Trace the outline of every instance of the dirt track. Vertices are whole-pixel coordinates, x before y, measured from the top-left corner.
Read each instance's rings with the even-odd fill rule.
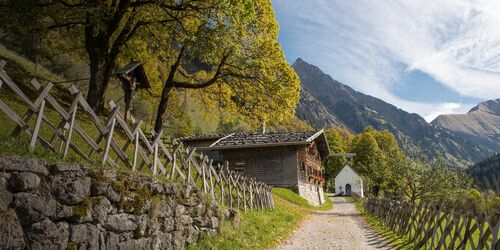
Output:
[[[354,204],[342,197],[332,197],[333,209],[325,212],[316,212],[281,245],[275,249],[357,249],[391,249],[386,241],[381,238],[371,230],[367,226]]]

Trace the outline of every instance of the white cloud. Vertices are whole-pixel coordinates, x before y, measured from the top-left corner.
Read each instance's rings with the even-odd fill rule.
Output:
[[[443,114],[456,113],[461,111],[461,105],[458,103],[443,103],[436,107],[434,107],[435,110],[424,117],[426,121],[431,121],[441,114]]]
[[[367,94],[373,95],[408,111],[417,113],[429,120],[439,114],[446,113],[466,112],[473,104],[447,103],[423,103],[407,101],[392,94],[391,89],[399,83],[403,74],[413,70],[418,70],[430,76],[446,87],[464,96],[485,99],[491,99],[500,97],[500,0],[426,0],[410,1],[406,0],[384,1],[361,0],[355,1],[333,0],[274,0],[273,4],[276,8],[280,19],[297,23],[293,36],[293,46],[301,50],[301,55],[305,60],[318,66],[333,77]]]

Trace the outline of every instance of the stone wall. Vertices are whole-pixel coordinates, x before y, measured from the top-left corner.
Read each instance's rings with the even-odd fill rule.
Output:
[[[309,201],[312,205],[318,206],[323,204],[325,201],[323,193],[322,187],[316,184],[306,183],[299,183],[297,193],[302,197]]]
[[[97,170],[74,164],[46,164],[35,159],[12,156],[0,157],[0,249],[173,249],[183,249],[187,244],[197,241],[201,235],[216,234],[221,219],[234,216],[235,210],[220,209],[215,202],[210,202],[197,191],[196,187],[161,181],[153,177],[135,173],[112,170]]]

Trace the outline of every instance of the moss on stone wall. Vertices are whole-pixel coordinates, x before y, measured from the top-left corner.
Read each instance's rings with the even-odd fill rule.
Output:
[[[19,242],[18,246],[10,244],[10,248],[39,248],[70,249],[90,248],[95,249],[112,247],[131,249],[181,249],[194,242],[204,235],[217,233],[221,218],[221,209],[217,204],[202,197],[195,186],[170,182],[132,172],[122,172],[114,170],[98,170],[85,167],[81,165],[55,164],[49,165],[34,159],[14,156],[8,156],[0,159],[0,191],[4,195],[21,198],[10,199],[6,202],[4,211],[12,211],[12,215],[21,220],[7,221],[6,216],[0,217],[0,233],[5,232],[7,242]],[[41,184],[31,190],[14,189],[8,184],[12,176],[27,172],[40,176]],[[33,174],[22,174],[23,178],[33,177]],[[11,228],[18,228],[20,232],[14,232]]]
[[[87,215],[91,208],[91,203],[90,198],[85,198],[81,203],[72,207],[73,215],[73,219],[76,221],[80,221],[87,216]]]

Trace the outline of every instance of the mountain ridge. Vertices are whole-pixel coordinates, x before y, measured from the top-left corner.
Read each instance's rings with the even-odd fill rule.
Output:
[[[480,103],[476,106],[471,109],[468,113],[474,112],[476,111],[480,111],[488,113],[495,115],[500,115],[500,98],[498,98],[496,99],[490,100]]]
[[[431,125],[451,131],[461,138],[465,139],[477,144],[485,145],[495,151],[500,153],[500,98],[491,100],[480,103],[465,114],[447,114],[436,117],[431,123]]]
[[[378,130],[387,129],[395,135],[404,151],[413,156],[425,154],[434,159],[439,156],[443,156],[452,162],[476,162],[489,156],[495,152],[487,146],[475,144],[468,139],[455,132],[439,126],[434,126],[426,122],[424,118],[414,113],[410,113],[375,97],[359,92],[344,84],[334,79],[319,68],[306,62],[299,57],[292,66],[301,80],[301,89],[309,94],[324,106],[327,111],[349,130],[358,133],[363,131],[367,126],[371,126]],[[307,113],[307,110],[303,110],[298,105],[296,113]],[[309,123],[314,123],[310,117],[304,120]],[[301,102],[308,102],[301,96]]]

